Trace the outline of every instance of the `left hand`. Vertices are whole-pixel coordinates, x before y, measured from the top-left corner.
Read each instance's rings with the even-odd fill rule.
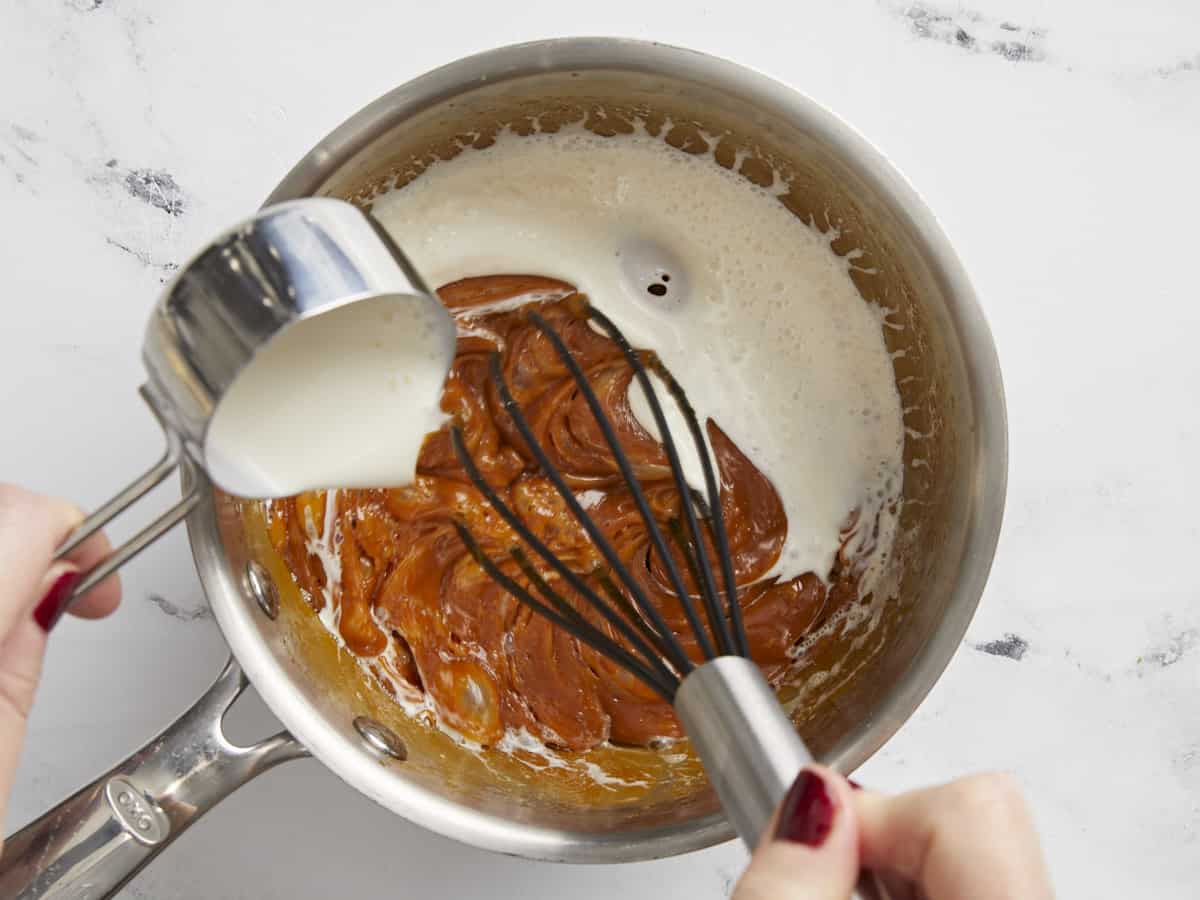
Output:
[[[82,573],[102,559],[112,549],[103,534],[97,532],[62,561],[54,561],[55,551],[84,517],[83,512],[67,501],[39,495],[14,485],[0,483],[0,825],[4,818],[43,661],[49,631],[58,622]],[[113,612],[120,602],[120,583],[114,574],[70,607],[71,614],[85,618],[99,618]]]

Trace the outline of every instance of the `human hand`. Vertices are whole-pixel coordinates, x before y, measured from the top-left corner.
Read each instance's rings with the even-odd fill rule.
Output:
[[[16,486],[0,483],[0,825],[4,818],[49,633],[63,613],[82,571],[89,569],[112,549],[104,535],[98,532],[73,551],[66,560],[54,561],[55,551],[85,515],[68,501],[41,496]],[[71,614],[86,618],[98,618],[115,611],[120,599],[120,584],[115,574],[94,588],[70,609]]]
[[[848,900],[862,866],[899,885],[892,895],[898,900],[919,897],[929,900],[1045,900],[1053,895],[1034,828],[1020,793],[1008,775],[975,775],[941,786],[895,796],[855,789],[842,777],[820,766],[802,771],[768,829],[773,838],[760,843],[731,900]]]

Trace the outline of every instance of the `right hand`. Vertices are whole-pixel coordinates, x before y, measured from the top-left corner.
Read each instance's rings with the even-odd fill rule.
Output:
[[[930,900],[1049,900],[1053,894],[1031,819],[1015,783],[1005,775],[976,775],[945,785],[891,797],[872,791],[852,789],[846,779],[823,767],[811,767],[800,774],[758,847],[731,900],[848,900],[862,866],[881,874],[888,885],[901,884],[892,894],[899,900],[920,897]]]

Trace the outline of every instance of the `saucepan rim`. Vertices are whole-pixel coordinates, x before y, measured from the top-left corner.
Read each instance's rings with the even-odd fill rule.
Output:
[[[682,48],[624,38],[561,38],[504,47],[452,62],[393,90],[346,120],[299,162],[270,195],[267,204],[311,195],[362,148],[404,119],[480,85],[541,73],[604,70],[652,74],[689,81],[750,98],[758,107],[819,134],[909,226],[935,279],[943,288],[949,320],[962,348],[974,418],[976,463],[969,488],[968,527],[957,576],[945,614],[933,634],[877,712],[824,756],[824,761],[848,772],[864,761],[902,725],[932,687],[958,647],[981,596],[999,536],[1007,478],[1007,434],[1004,398],[996,350],[973,288],[950,243],[925,203],[877,149],[832,113],[791,88],[740,65]],[[240,575],[229,570],[218,528],[214,493],[201,474],[193,471],[205,500],[187,520],[196,565],[220,627],[239,663],[272,711],[308,750],[349,784],[401,816],[431,830],[475,846],[530,858],[579,862],[625,862],[664,857],[709,846],[731,838],[733,831],[719,814],[660,828],[601,834],[563,831],[530,825],[465,807],[387,771],[367,750],[333,727],[293,684],[252,620],[254,607],[244,599]]]

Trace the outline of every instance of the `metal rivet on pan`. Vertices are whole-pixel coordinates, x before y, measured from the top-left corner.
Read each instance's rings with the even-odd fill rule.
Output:
[[[407,759],[407,749],[405,743],[390,729],[370,718],[365,716],[358,716],[353,721],[354,726],[365,742],[376,752],[397,760],[403,761]]]
[[[248,589],[262,611],[269,619],[273,620],[277,617],[279,605],[279,595],[277,586],[265,568],[256,561],[252,560],[246,564],[246,581]]]

